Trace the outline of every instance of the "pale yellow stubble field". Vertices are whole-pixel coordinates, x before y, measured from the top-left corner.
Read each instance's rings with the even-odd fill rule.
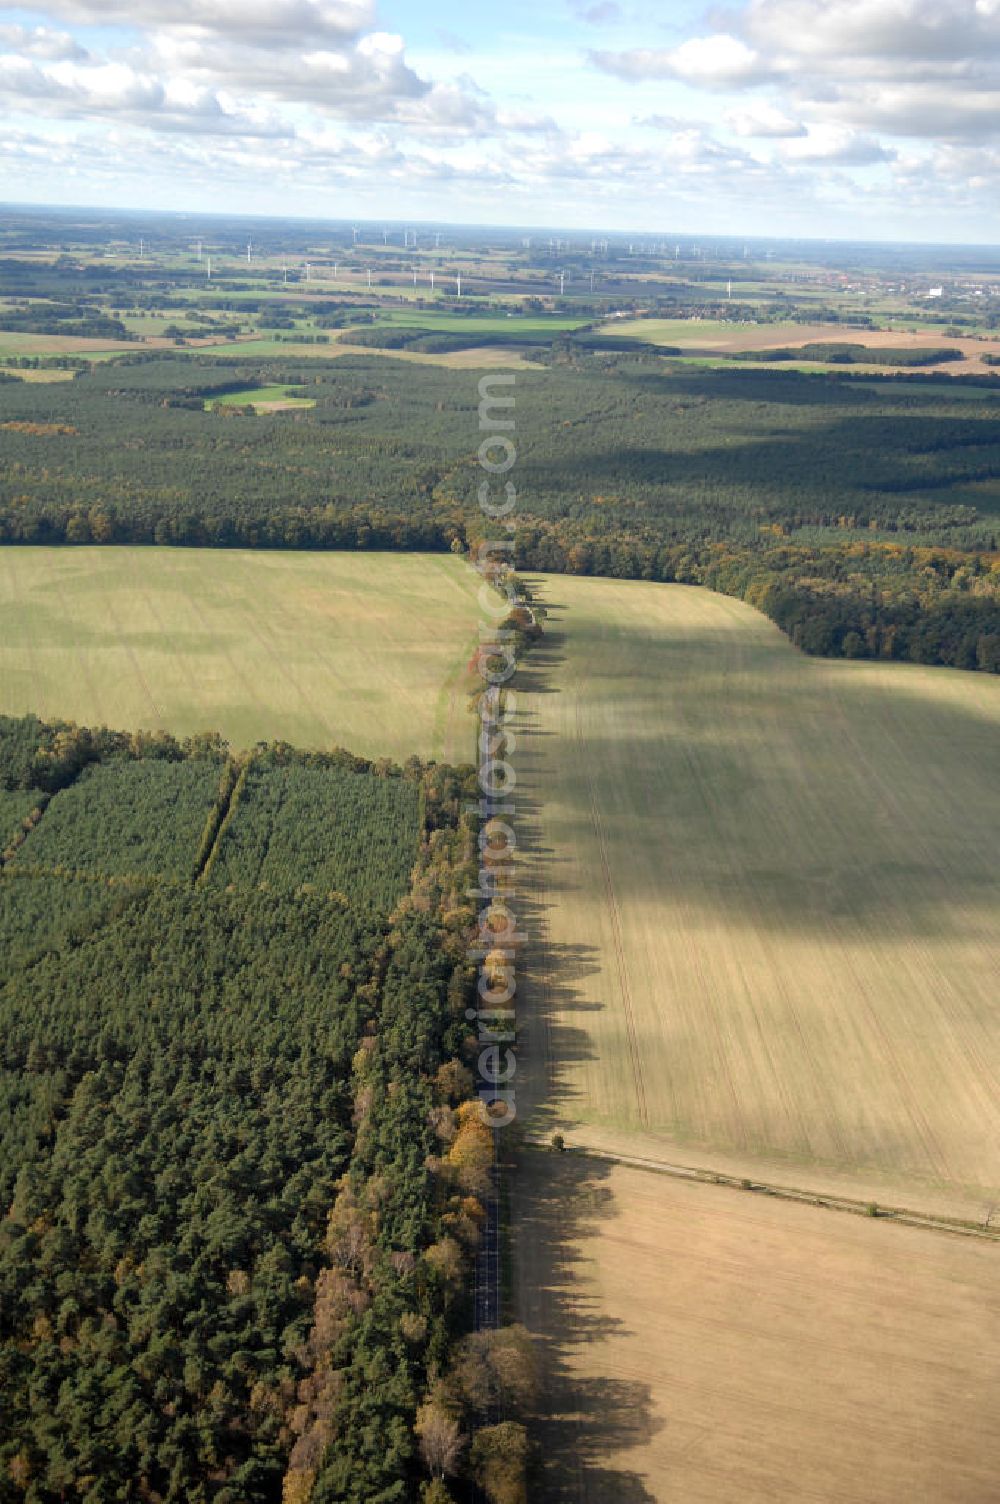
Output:
[[[764,617],[741,603],[692,587],[551,576],[539,582],[551,606],[544,691],[521,695],[522,783],[538,796],[537,853],[525,866],[541,908],[536,1018],[529,1019],[530,1048],[549,1065],[548,1118],[584,1143],[755,1173],[978,1218],[1000,1185],[1000,1020],[997,931],[1000,914],[1000,679],[912,665],[808,660]]]

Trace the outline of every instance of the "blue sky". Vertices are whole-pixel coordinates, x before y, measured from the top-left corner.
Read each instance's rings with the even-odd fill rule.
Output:
[[[0,199],[36,202],[549,225],[630,230],[1000,242],[1000,0],[739,0],[713,7],[620,0],[511,0],[499,6],[407,0],[47,0],[30,9],[0,4]]]

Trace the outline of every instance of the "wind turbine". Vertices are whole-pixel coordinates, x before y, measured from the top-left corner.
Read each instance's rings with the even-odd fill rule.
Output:
[[[207,280],[210,281],[212,276],[212,259],[210,254],[207,259]]]
[[[367,275],[367,285],[370,290],[372,283],[372,276],[371,269],[370,267],[366,269]]]
[[[252,241],[248,239],[247,248],[247,260],[248,264],[252,264]]]
[[[429,274],[430,288],[433,295],[435,283],[435,272],[432,270]]]
[[[358,240],[359,232],[358,226],[352,227],[353,242],[356,246]]]

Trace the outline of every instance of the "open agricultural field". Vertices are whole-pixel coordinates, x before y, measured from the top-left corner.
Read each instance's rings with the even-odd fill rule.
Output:
[[[438,353],[403,350],[382,350],[369,346],[357,346],[335,339],[328,344],[302,344],[250,337],[235,342],[211,343],[199,346],[197,354],[220,356],[258,356],[326,360],[346,356],[380,357],[414,363],[456,369],[517,368],[525,364],[522,352],[514,347],[475,346],[463,350]]]
[[[515,1311],[539,1342],[547,1382],[538,1433],[539,1472],[530,1497],[541,1504],[783,1504],[992,1504],[1000,1458],[994,1403],[1000,1379],[1000,1309],[996,1300],[996,1246],[710,1186],[691,1185],[646,1171],[535,1152],[521,1156],[513,1202],[514,1249],[519,1291]]]
[[[19,356],[80,355],[92,359],[113,354],[135,353],[138,343],[109,338],[63,334],[32,333],[0,330],[0,359]],[[152,338],[143,342],[153,347],[166,347],[172,345],[172,341],[161,338]]]
[[[804,657],[749,606],[689,587],[548,576],[540,584],[552,610],[546,643],[530,664],[521,705],[520,779],[537,798],[538,926],[547,939],[532,1050],[547,1055],[551,1117],[574,1142],[777,1178],[793,1185],[840,1184],[867,1198],[978,1217],[1000,1188],[1000,1020],[996,1008],[996,926],[1000,894],[995,858],[1000,827],[996,763],[1000,684],[994,677],[891,664],[818,661]]]
[[[445,311],[439,312],[414,309],[410,310],[386,310],[379,313],[377,323],[404,327],[419,327],[438,332],[461,333],[502,333],[507,334],[519,332],[544,334],[572,330],[580,327],[587,321],[582,318],[551,316],[537,316],[500,312],[485,312],[468,315]]]
[[[8,548],[0,552],[0,711],[191,734],[206,729],[219,730],[237,747],[279,737],[305,747],[341,745],[361,754],[405,758],[413,754],[468,762],[474,736],[464,694],[466,665],[478,637],[477,577],[463,562],[450,556],[417,554],[249,553],[240,551],[139,548]]]
[[[0,370],[24,382],[39,384],[64,382],[74,379],[76,372],[71,369],[46,368],[36,369],[26,369],[3,366],[0,356]]]
[[[988,373],[992,369],[982,360],[983,354],[1000,355],[1000,339],[948,337],[941,325],[914,333],[905,328],[882,329],[855,328],[844,324],[767,323],[755,324],[703,319],[655,319],[612,320],[602,325],[602,332],[682,349],[686,352],[703,351],[707,355],[722,356],[747,351],[794,348],[819,343],[857,342],[873,349],[932,348],[946,346],[962,350],[963,358],[941,367],[954,374]]]
[[[436,353],[409,349],[392,349],[380,350],[375,347],[338,344],[329,348],[335,353],[366,356],[373,353],[390,359],[460,370],[537,368],[528,366],[522,349],[515,345],[477,345],[457,350]]]

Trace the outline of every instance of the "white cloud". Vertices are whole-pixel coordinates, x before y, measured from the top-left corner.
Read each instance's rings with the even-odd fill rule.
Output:
[[[318,38],[343,41],[359,37],[375,24],[375,0],[45,0],[45,10],[75,24],[103,26],[113,22],[139,29],[154,27],[184,27],[202,34],[212,33],[287,46]]]
[[[772,138],[790,138],[806,136],[807,130],[803,123],[794,119],[772,104],[761,101],[754,101],[745,107],[727,112],[726,122],[736,135],[743,137]]]
[[[94,119],[126,118],[137,124],[164,130],[238,134],[253,138],[291,135],[291,128],[259,109],[244,109],[221,94],[183,79],[163,80],[122,63],[82,64],[67,61],[42,66],[25,57],[0,56],[0,98],[29,105],[36,111],[59,118]]]
[[[823,69],[836,70],[839,62],[850,59],[863,67],[880,58],[899,68],[908,64],[937,63],[945,59],[970,59],[1000,53],[1000,36],[995,21],[1000,7],[992,0],[912,0],[802,0],[752,0],[744,14],[742,30],[752,43],[767,51],[811,60]]]
[[[861,81],[845,85],[828,99],[819,101],[816,108],[819,115],[851,122],[858,127],[891,135],[926,139],[984,141],[1000,138],[1000,82],[1000,78],[977,86],[946,81],[914,83],[907,82],[874,84]]]
[[[88,56],[87,51],[75,37],[68,33],[54,31],[44,26],[29,29],[21,25],[0,26],[0,48],[16,55],[53,61],[67,59],[82,60]]]
[[[747,137],[798,137],[809,124],[836,124],[859,133],[976,141],[1000,139],[1000,0],[749,0],[742,10],[726,12],[726,30],[690,38],[672,49],[592,53],[596,66],[626,81],[675,80],[705,91],[741,95],[767,82],[777,91],[775,102],[748,101],[731,106],[725,118],[734,134]],[[872,160],[875,150],[855,147],[856,152]]]
[[[834,125],[817,125],[810,128],[800,136],[783,143],[782,152],[786,160],[860,166],[891,161],[897,154],[872,137],[857,133],[846,127]]]
[[[0,97],[10,118],[0,148],[8,176],[18,184],[15,165],[46,157],[39,140],[51,140],[50,176],[96,175],[102,182],[129,173],[181,182],[246,181],[263,194],[275,181],[314,193],[350,185],[373,202],[389,191],[403,203],[442,184],[442,202],[482,203],[484,192],[503,187],[510,217],[532,201],[540,218],[565,213],[671,219],[687,204],[692,227],[716,216],[731,225],[738,206],[768,229],[787,213],[807,232],[821,224],[809,211],[835,203],[849,213],[924,215],[935,234],[942,207],[991,215],[1000,182],[1000,0],[732,0],[683,35],[677,14],[655,13],[644,34],[635,30],[637,8],[608,0],[567,0],[561,12],[540,9],[539,45],[526,56],[524,36],[474,50],[449,33],[426,51],[435,16],[421,12],[426,49],[378,25],[376,0],[38,0],[46,24],[28,25],[12,0],[0,0],[16,23],[0,27]],[[601,23],[614,23],[616,36],[646,45],[578,53]],[[556,41],[541,25],[561,28]]]
[[[600,51],[591,53],[591,60],[602,70],[631,82],[672,78],[706,89],[727,89],[733,86],[766,82],[772,75],[772,69],[760,55],[739,39],[725,32],[711,36],[692,38],[672,50],[655,50],[635,49],[616,52]]]

